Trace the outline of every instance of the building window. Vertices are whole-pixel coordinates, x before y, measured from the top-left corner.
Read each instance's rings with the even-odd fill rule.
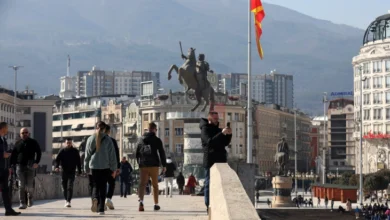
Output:
[[[390,134],[390,124],[386,124],[386,134]]]
[[[382,104],[382,94],[381,92],[379,93],[373,93],[373,104]]]
[[[385,62],[387,62],[385,64],[386,72],[390,72],[390,60],[386,60]]]
[[[239,114],[238,113],[234,113],[234,121],[238,121],[239,119]]]
[[[373,79],[373,88],[382,88],[382,77],[376,77],[374,78]]]
[[[176,154],[180,154],[179,155],[183,154],[183,144],[176,144]]]
[[[370,116],[370,109],[366,109],[365,111],[364,109],[364,120],[370,120],[371,119]]]
[[[374,61],[373,64],[373,73],[377,73],[382,72],[382,61]]]
[[[143,117],[144,121],[149,121],[149,114],[144,114]]]
[[[155,113],[156,119],[156,121],[160,121],[161,119],[161,113]]]
[[[167,154],[171,152],[170,151],[169,145],[165,145],[165,151]]]
[[[390,108],[386,108],[386,119],[390,119]]]
[[[377,124],[373,125],[374,129],[373,128],[374,132],[372,133],[377,134],[381,133],[382,128],[381,130],[381,125]]]
[[[367,74],[370,73],[370,63],[364,63],[363,66],[363,74]]]
[[[382,115],[381,112],[382,114],[381,110],[383,109],[374,109],[374,120],[377,119],[382,119]]]
[[[370,94],[364,94],[363,97],[364,101],[363,99],[364,103],[365,104],[370,104]],[[360,96],[356,103],[359,103],[360,105]]]
[[[363,82],[363,89],[370,89],[370,78],[369,78],[364,81]]]
[[[175,132],[176,136],[183,136],[183,128],[175,128]]]
[[[390,76],[386,76],[385,80],[386,78],[386,83],[385,81],[386,85],[386,88],[390,88]]]
[[[165,137],[169,137],[169,128],[165,128]]]
[[[239,148],[240,154],[243,154],[243,145],[241,144],[240,143]]]
[[[227,120],[230,121],[232,121],[232,113],[228,112],[227,116],[228,114],[228,116]]]

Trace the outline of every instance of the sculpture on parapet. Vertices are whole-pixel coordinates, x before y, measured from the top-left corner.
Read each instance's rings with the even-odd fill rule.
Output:
[[[190,89],[194,90],[197,103],[190,111],[195,111],[201,103],[203,97],[205,104],[201,111],[205,111],[206,107],[210,104],[210,111],[214,111],[214,90],[211,86],[207,79],[207,72],[210,71],[208,63],[204,59],[204,54],[200,54],[198,63],[196,60],[195,52],[195,48],[190,48],[186,57],[183,53],[181,42],[179,42],[182,55],[182,58],[186,60],[180,68],[175,65],[171,66],[168,72],[168,80],[172,79],[171,73],[173,69],[177,72],[178,76],[179,83],[186,88],[186,95]]]
[[[287,167],[289,159],[289,148],[287,142],[286,142],[284,137],[282,137],[278,143],[276,148],[275,161],[278,165],[278,175],[281,176],[287,176]]]

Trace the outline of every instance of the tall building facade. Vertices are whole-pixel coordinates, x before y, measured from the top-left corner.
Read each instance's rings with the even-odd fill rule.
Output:
[[[290,152],[294,152],[295,142],[294,133],[296,128],[297,137],[297,152],[298,172],[309,172],[310,168],[311,156],[310,135],[311,119],[305,115],[297,111],[296,122],[296,127],[294,125],[295,115],[294,117],[294,112],[288,109],[281,109],[274,105],[258,105],[256,108],[255,117],[254,117],[257,130],[255,146],[256,148],[256,161],[259,165],[259,171],[265,173],[270,172],[274,174],[277,172],[278,168],[274,161],[277,144],[283,136],[288,143]],[[292,172],[294,171],[295,157],[293,153],[289,154],[290,160],[287,168]]]
[[[355,120],[359,126],[363,133],[363,137],[359,136],[361,132],[357,131],[355,137],[357,142],[356,146],[360,145],[360,138],[363,138],[363,151],[360,153],[360,147],[356,147],[356,152],[363,155],[362,162],[359,156],[356,161],[356,170],[360,173],[360,164],[363,164],[363,173],[367,173],[376,172],[377,170],[390,167],[390,154],[389,145],[386,140],[388,135],[390,135],[390,30],[389,26],[390,18],[390,13],[378,17],[370,24],[365,33],[363,39],[363,44],[360,49],[359,54],[352,59],[352,63],[354,71],[354,92],[355,104],[354,111]],[[364,118],[360,121],[361,113]]]
[[[292,109],[294,106],[294,101],[293,76],[291,75],[279,74],[275,71],[273,71],[269,74],[255,75],[252,76],[252,98],[257,101],[261,103],[268,104],[276,104],[280,106]],[[242,84],[247,84],[248,75],[244,73],[231,73],[229,74],[224,74],[219,77],[219,91],[233,95],[243,94],[247,94],[242,91],[243,88],[246,89],[246,87],[242,87]]]
[[[79,71],[76,76],[74,80],[75,84],[75,92],[78,97],[83,97],[104,95],[121,94],[125,94],[140,95],[140,82],[153,81],[153,83],[156,88],[160,88],[160,75],[158,72],[142,71],[107,71],[101,70],[95,66],[94,66],[91,71]]]
[[[9,131],[7,136],[8,144],[12,147],[16,141],[20,139],[19,133],[21,128],[24,127],[28,128],[31,137],[36,139],[42,150],[42,157],[40,165],[44,165],[51,170],[51,160],[52,148],[51,144],[52,138],[52,108],[55,102],[55,101],[48,98],[36,98],[33,90],[26,90],[21,92],[17,92],[16,107],[16,123],[14,120],[14,96],[14,91],[8,90],[0,87],[0,121],[8,122],[8,129]],[[13,132],[15,127],[16,133]]]
[[[327,170],[334,173],[338,172],[341,173],[347,171],[354,171],[356,163],[355,158],[355,146],[354,133],[355,129],[354,114],[354,104],[353,100],[342,98],[337,99],[329,101],[328,114],[327,128],[328,141],[329,165]]]

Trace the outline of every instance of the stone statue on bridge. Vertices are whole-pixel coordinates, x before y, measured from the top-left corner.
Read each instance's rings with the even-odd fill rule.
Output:
[[[289,159],[289,147],[283,136],[278,143],[276,148],[275,161],[278,165],[279,170],[278,173],[279,176],[287,176],[287,167]]]
[[[201,111],[205,111],[206,107],[210,104],[210,111],[214,111],[214,95],[215,91],[211,86],[207,79],[207,72],[210,71],[209,64],[203,59],[205,58],[204,54],[200,54],[198,63],[195,54],[196,49],[191,47],[188,51],[187,57],[184,55],[182,49],[181,43],[179,41],[183,60],[184,58],[185,60],[184,64],[180,67],[173,65],[170,68],[168,72],[168,80],[172,79],[171,73],[173,69],[177,72],[178,76],[179,83],[186,88],[186,93],[188,93],[190,89],[194,90],[197,103],[190,111],[195,111],[201,103],[203,97],[205,104]]]

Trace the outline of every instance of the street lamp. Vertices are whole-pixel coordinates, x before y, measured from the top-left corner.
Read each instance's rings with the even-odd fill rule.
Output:
[[[323,179],[322,184],[325,184],[326,180],[325,172],[326,170],[326,133],[327,135],[326,127],[327,121],[326,110],[327,96],[327,92],[324,92],[323,100],[324,108],[324,124],[323,133],[324,131],[323,140],[323,171],[323,175],[322,173]]]
[[[358,67],[360,75],[360,147],[359,145],[360,151],[360,171],[359,184],[360,182],[359,191],[359,195],[360,205],[363,206],[363,171],[362,173],[363,165],[363,155],[362,151],[363,127],[363,83],[366,79],[366,77],[363,77],[362,74],[362,65],[359,65]]]
[[[296,141],[297,137],[296,120],[297,109],[293,109],[295,110],[294,113],[294,143],[295,159],[295,171],[294,173],[296,174],[298,170],[297,169],[297,139]],[[295,193],[297,198],[297,191],[298,187],[297,184],[298,186],[297,179],[297,175],[295,175]]]
[[[13,132],[14,138],[13,136],[14,142],[15,144],[16,140],[16,125],[17,127],[16,120],[16,104],[17,88],[17,70],[23,67],[24,66],[9,66],[10,69],[11,67],[14,71],[14,91],[13,108],[13,114],[14,118],[13,121],[14,127]]]

